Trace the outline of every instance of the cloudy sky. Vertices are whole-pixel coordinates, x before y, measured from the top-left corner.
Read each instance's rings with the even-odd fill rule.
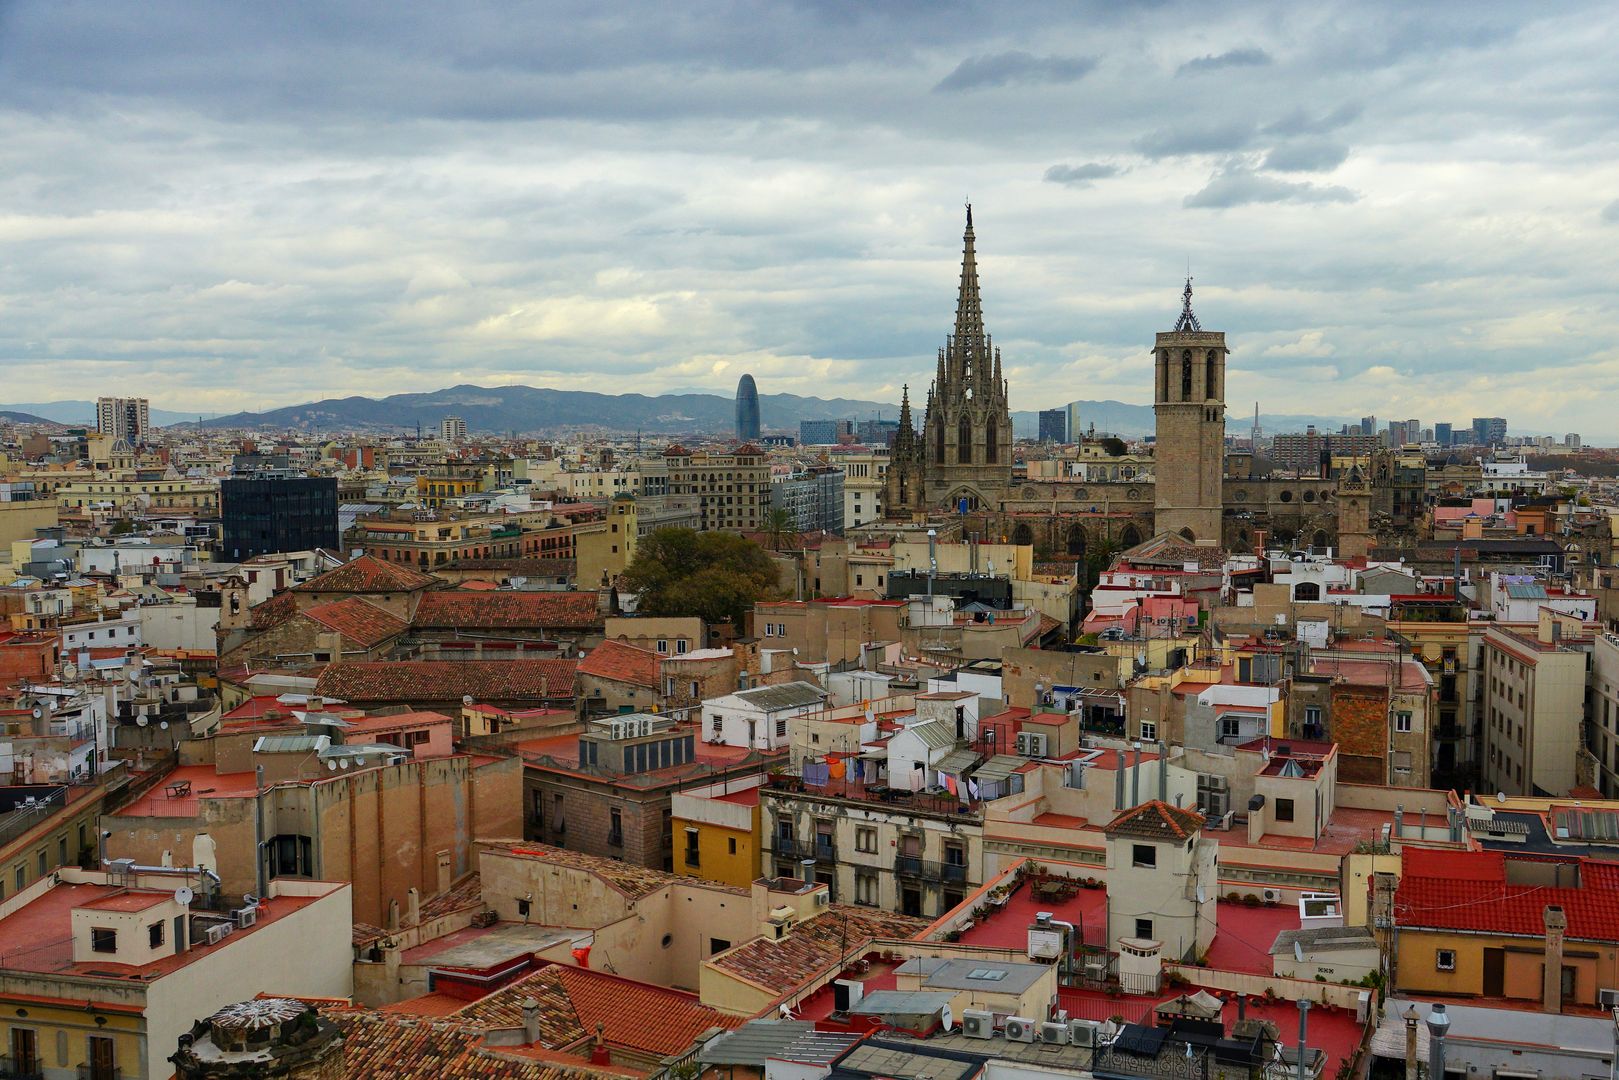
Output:
[[[896,399],[900,382],[925,383],[952,316],[964,198],[975,203],[987,321],[1005,355],[1015,409],[1089,397],[1149,402],[1148,346],[1173,320],[1189,264],[1204,325],[1228,332],[1232,410],[1450,419],[1505,414],[1515,427],[1619,440],[1619,77],[1619,6],[1608,4],[1139,4],[884,2],[424,5],[0,2],[0,401],[35,401],[139,391],[164,408],[218,411],[478,382],[646,392],[702,386],[726,393],[750,370],[763,391]]]

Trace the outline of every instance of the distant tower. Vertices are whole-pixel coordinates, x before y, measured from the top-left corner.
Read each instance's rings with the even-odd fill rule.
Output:
[[[1183,309],[1172,331],[1156,334],[1155,425],[1155,529],[1176,532],[1192,540],[1221,543],[1222,537],[1225,408],[1224,397],[1227,350],[1223,332],[1204,331],[1192,309],[1192,285],[1188,277],[1183,295]]]
[[[736,437],[742,443],[752,442],[760,438],[760,416],[757,387],[752,374],[743,374],[737,387],[735,403],[736,427]]]
[[[1010,483],[1012,474],[1012,424],[1000,355],[985,329],[979,287],[971,206],[967,208],[960,284],[954,333],[938,354],[936,378],[930,389],[923,434],[928,503],[954,506],[964,499],[970,504],[992,504]]]
[[[889,450],[889,463],[884,478],[883,505],[885,516],[895,520],[911,520],[926,509],[923,480],[925,468],[922,443],[914,429],[907,385],[903,388],[898,427]]]
[[[1372,545],[1370,521],[1370,508],[1373,495],[1372,484],[1359,463],[1355,462],[1340,474],[1335,494],[1338,524],[1338,558],[1363,558],[1368,556]]]
[[[1252,450],[1257,450],[1263,434],[1259,417],[1259,404],[1256,400],[1254,411],[1254,416],[1250,438],[1250,445]]]

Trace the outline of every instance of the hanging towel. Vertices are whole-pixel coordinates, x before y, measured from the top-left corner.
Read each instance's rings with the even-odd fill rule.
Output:
[[[834,759],[829,762],[828,767],[828,772],[829,778],[834,780],[843,778],[846,773],[846,762],[842,759]]]
[[[958,783],[955,777],[949,774],[942,774],[945,784],[947,790],[953,795],[958,793]]]

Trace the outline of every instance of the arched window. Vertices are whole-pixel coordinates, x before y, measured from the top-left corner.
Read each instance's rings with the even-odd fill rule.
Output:
[[[945,464],[946,458],[946,445],[945,434],[942,421],[935,428],[935,455],[937,463],[941,465]]]
[[[997,425],[994,417],[990,417],[986,424],[986,446],[985,459],[986,463],[996,463],[998,458],[997,445]]]
[[[964,415],[960,420],[958,426],[958,462],[964,464],[970,464],[972,460],[972,430],[969,417]]]
[[[1188,541],[1195,542],[1196,540],[1196,536],[1193,530],[1189,527],[1183,527],[1180,531],[1179,535]]]
[[[1033,545],[1033,532],[1031,527],[1026,523],[1019,523],[1014,530],[1012,540],[1015,545]]]
[[[1170,374],[1170,356],[1168,350],[1163,350],[1160,354],[1159,370],[1160,374],[1160,386],[1159,399],[1167,402],[1169,398]]]
[[[1329,545],[1329,538],[1326,530],[1316,530],[1313,536],[1312,543],[1313,547],[1319,550],[1325,550]]]
[[[1120,536],[1120,543],[1123,548],[1128,549],[1137,546],[1142,542],[1139,530],[1133,524],[1126,526]]]
[[[1078,524],[1074,524],[1069,529],[1066,540],[1066,549],[1068,556],[1085,556],[1087,543],[1084,527]]]
[[[1218,354],[1216,350],[1211,350],[1207,353],[1205,369],[1205,399],[1215,399],[1219,397],[1216,372]]]
[[[1293,600],[1303,602],[1312,602],[1321,600],[1321,591],[1319,583],[1312,581],[1306,581],[1295,586]]]
[[[1192,380],[1193,368],[1191,351],[1183,351],[1181,366],[1181,401],[1191,401],[1193,394],[1192,387]]]

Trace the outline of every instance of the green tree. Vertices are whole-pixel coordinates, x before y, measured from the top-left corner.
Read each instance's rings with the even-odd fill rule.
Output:
[[[639,542],[636,553],[625,573],[625,582],[639,597],[639,610],[653,616],[696,616],[712,624],[728,619],[740,627],[756,602],[771,595],[778,584],[777,568],[769,553],[756,542],[730,533],[700,532],[681,528],[657,529]]]
[[[770,550],[780,552],[783,538],[787,533],[796,532],[796,523],[792,514],[784,508],[773,507],[766,511],[763,520],[764,530],[770,540]]]

